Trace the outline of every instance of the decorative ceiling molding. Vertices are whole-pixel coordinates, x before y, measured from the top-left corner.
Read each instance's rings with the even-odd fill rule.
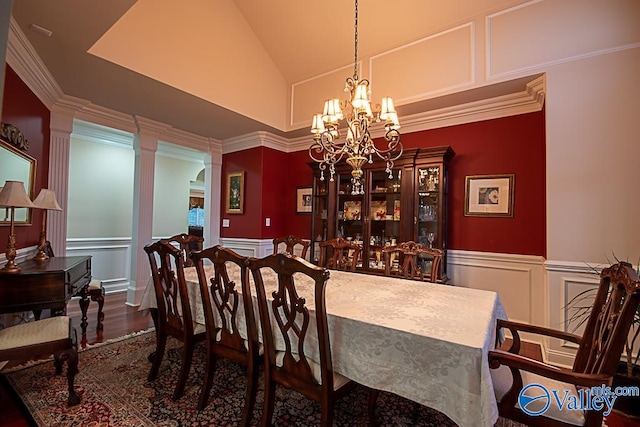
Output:
[[[57,100],[63,96],[63,92],[38,55],[26,36],[22,31],[13,17],[11,17],[8,38],[6,61],[37,97],[50,109]]]
[[[542,110],[544,104],[546,80],[545,75],[541,75],[526,85],[526,91],[444,108],[407,116],[401,116],[402,132],[404,134],[432,129],[506,117],[534,112]],[[311,135],[289,140],[288,152],[308,150],[311,143]],[[384,128],[371,129],[371,136],[375,138],[384,137]]]
[[[269,132],[259,131],[233,138],[227,139],[222,142],[223,150],[223,154],[226,154],[258,147],[266,147],[285,152],[298,151],[296,150],[291,150],[291,140],[268,133]]]
[[[99,124],[117,130],[133,133],[137,131],[135,117],[98,106],[88,101],[64,94],[42,62],[16,22],[11,17],[7,56],[7,62],[34,93],[50,110],[68,114],[78,119]],[[545,76],[543,75],[529,82],[525,91],[521,92],[401,117],[403,134],[438,128],[540,111],[544,105],[545,91]],[[137,118],[143,121],[145,127],[158,133],[158,137],[168,142],[213,154],[225,154],[263,146],[284,152],[307,151],[311,140],[310,136],[289,139],[262,131],[220,141],[176,129],[158,122],[148,128],[152,120]],[[383,129],[372,131],[373,138],[383,137]]]

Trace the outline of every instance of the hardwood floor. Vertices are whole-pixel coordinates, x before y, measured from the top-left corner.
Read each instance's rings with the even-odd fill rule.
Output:
[[[143,316],[136,308],[125,305],[126,297],[125,293],[106,295],[104,310],[105,318],[103,323],[105,328],[101,331],[96,331],[97,309],[97,304],[93,302],[89,305],[88,316],[88,324],[86,336],[81,337],[80,319],[81,315],[77,299],[70,301],[67,311],[78,331],[79,345],[83,347],[117,338],[130,333],[151,328],[153,324],[150,316]],[[0,427],[25,427],[30,426],[28,419],[24,415],[20,406],[14,399],[11,393],[2,382],[0,386]],[[627,419],[619,415],[613,414],[606,419],[608,427],[640,427],[640,421]],[[541,348],[537,345],[523,342],[523,354],[534,359],[542,360]]]

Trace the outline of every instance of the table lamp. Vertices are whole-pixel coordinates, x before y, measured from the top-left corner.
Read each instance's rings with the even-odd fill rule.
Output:
[[[49,257],[44,251],[46,243],[46,228],[47,210],[55,210],[60,211],[62,210],[57,201],[55,193],[51,190],[47,189],[41,189],[39,194],[33,202],[35,208],[42,209],[43,213],[42,224],[39,241],[38,252],[33,259],[37,261],[46,261]]]
[[[35,207],[27,195],[24,187],[24,183],[20,181],[11,181],[7,180],[0,194],[0,207],[10,207],[10,233],[9,233],[6,253],[7,263],[0,271],[2,273],[18,273],[21,269],[15,264],[16,250],[14,227],[14,220],[15,208],[20,207],[31,208]]]

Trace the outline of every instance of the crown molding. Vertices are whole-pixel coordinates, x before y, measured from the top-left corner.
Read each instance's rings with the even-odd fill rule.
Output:
[[[520,92],[468,103],[401,117],[402,133],[412,133],[432,129],[506,117],[534,112],[541,111],[544,105],[546,85],[546,78],[544,74],[527,83],[525,90]],[[289,152],[308,150],[312,139],[309,135],[289,140]],[[384,136],[384,129],[381,125],[371,129],[371,137],[379,138]]]
[[[237,137],[226,139],[222,143],[223,154],[226,154],[258,147],[266,147],[285,152],[291,152],[291,140],[263,131],[257,131]]]
[[[63,92],[38,55],[13,17],[10,20],[7,49],[6,61],[16,73],[35,95],[50,109],[56,101],[63,96]]]

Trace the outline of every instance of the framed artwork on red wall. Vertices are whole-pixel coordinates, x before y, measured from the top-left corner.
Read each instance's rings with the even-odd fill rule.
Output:
[[[233,172],[227,173],[226,180],[226,213],[231,214],[243,214],[244,198],[244,179],[245,171],[240,171],[238,172]]]
[[[298,187],[296,190],[296,213],[300,214],[301,213],[312,213],[312,187]]]
[[[506,217],[513,217],[514,187],[514,174],[504,174],[502,175],[479,175],[466,177],[465,200],[465,216]]]

